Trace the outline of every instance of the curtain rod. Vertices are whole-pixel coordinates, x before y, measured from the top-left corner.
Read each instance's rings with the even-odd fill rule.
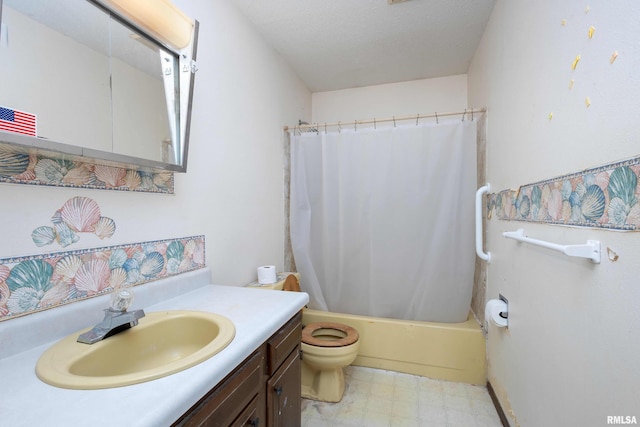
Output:
[[[416,120],[416,125],[420,119],[436,118],[436,122],[439,117],[445,117],[449,116],[462,115],[462,120],[465,120],[465,116],[469,115],[473,118],[473,113],[482,113],[486,112],[486,108],[473,108],[471,109],[466,109],[463,111],[426,114],[420,114],[379,119],[357,120],[349,122],[319,123],[314,123],[291,126],[284,126],[284,130],[287,131],[291,128],[295,130],[317,129],[322,126],[327,127],[336,127],[366,124],[373,124],[393,122],[408,120]]]

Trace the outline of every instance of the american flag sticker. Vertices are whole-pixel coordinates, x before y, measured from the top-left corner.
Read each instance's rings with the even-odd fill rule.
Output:
[[[37,120],[36,119],[36,115],[5,107],[0,106],[0,131],[5,131],[27,135],[32,136],[37,136],[36,127]]]

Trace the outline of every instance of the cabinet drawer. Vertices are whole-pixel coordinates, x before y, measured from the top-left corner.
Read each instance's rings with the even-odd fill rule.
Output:
[[[229,427],[257,427],[265,425],[265,421],[261,418],[261,406],[262,396],[259,395],[254,397],[247,407],[242,411],[238,417]]]
[[[296,347],[300,345],[301,337],[301,312],[299,312],[278,332],[271,337],[267,342],[267,375],[272,375]]]
[[[191,409],[188,414],[174,425],[181,426],[228,426],[232,424],[256,396],[260,395],[264,382],[264,348],[262,347],[242,363],[240,368],[224,380]]]

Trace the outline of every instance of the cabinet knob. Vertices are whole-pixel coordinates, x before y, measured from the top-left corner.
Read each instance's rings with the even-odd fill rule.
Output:
[[[277,396],[280,396],[282,394],[283,390],[282,386],[276,386],[275,385],[274,390]]]
[[[249,425],[253,427],[258,427],[259,425],[259,417],[256,417],[256,418],[249,420]]]

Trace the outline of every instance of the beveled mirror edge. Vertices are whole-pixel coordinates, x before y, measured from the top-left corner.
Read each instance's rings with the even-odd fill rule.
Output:
[[[185,64],[189,70],[189,86],[185,92],[181,83],[180,86],[180,111],[186,111],[180,122],[180,132],[182,145],[181,162],[177,164],[163,162],[99,150],[76,146],[53,140],[8,132],[0,131],[0,144],[12,146],[19,152],[27,154],[40,154],[56,158],[67,159],[88,163],[139,169],[151,172],[167,172],[186,173],[187,169],[188,150],[190,131],[192,102],[195,80],[197,47],[199,27],[199,22],[194,19],[191,43],[181,51],[177,51],[165,43],[150,36],[144,29],[113,11],[98,0],[86,0],[97,7],[107,10],[119,19],[123,20],[134,27],[143,34],[168,50],[178,55],[181,69]],[[0,27],[2,24],[3,0],[0,0]]]

